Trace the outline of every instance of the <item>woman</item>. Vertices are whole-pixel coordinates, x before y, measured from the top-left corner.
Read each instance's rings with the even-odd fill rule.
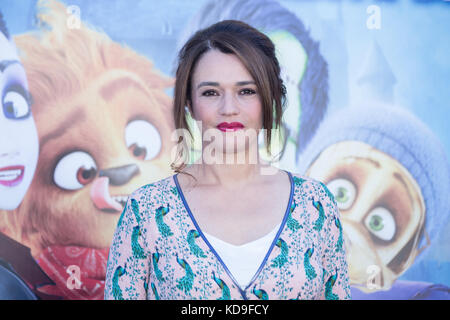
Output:
[[[131,194],[118,224],[110,251],[105,288],[105,299],[350,299],[347,266],[338,209],[333,197],[326,187],[320,182],[273,167],[260,161],[257,153],[258,133],[265,129],[266,144],[270,146],[272,124],[280,125],[285,93],[273,44],[264,34],[241,22],[229,20],[220,22],[196,33],[180,51],[175,87],[174,114],[177,129],[189,129],[185,117],[185,108],[200,125],[202,134],[202,158],[190,166],[172,164],[177,174],[143,187]],[[185,147],[178,153],[186,159],[187,136],[182,134],[180,139]]]

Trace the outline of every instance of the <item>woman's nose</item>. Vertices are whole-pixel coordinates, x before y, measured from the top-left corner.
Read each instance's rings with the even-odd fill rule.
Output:
[[[223,95],[223,99],[220,111],[222,115],[234,115],[239,113],[239,109],[238,102],[231,93],[227,93]]]

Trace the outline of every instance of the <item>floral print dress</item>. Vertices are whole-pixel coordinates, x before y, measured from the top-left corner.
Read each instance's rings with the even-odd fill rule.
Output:
[[[109,252],[105,288],[105,299],[215,299],[220,300],[241,299],[331,299],[350,299],[350,291],[345,246],[338,208],[333,196],[324,184],[311,178],[286,171],[289,176],[291,184],[290,196],[283,219],[268,251],[252,279],[246,287],[240,287],[232,274],[200,229],[185,199],[177,178],[177,174],[142,187],[130,195],[118,223]]]

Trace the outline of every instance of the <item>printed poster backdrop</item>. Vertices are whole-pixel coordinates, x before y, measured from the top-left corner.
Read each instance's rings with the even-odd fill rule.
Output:
[[[0,0],[0,7],[3,17],[0,27],[0,79],[2,103],[0,114],[0,282],[6,284],[11,274],[17,275],[24,288],[40,299],[102,299],[108,251],[114,230],[128,195],[140,186],[170,176],[171,151],[176,143],[170,138],[174,128],[171,109],[176,53],[189,36],[197,30],[224,19],[237,19],[249,23],[268,35],[275,44],[288,94],[288,104],[273,148],[282,156],[276,166],[324,181],[338,202],[347,249],[353,299],[449,299],[450,274],[449,169],[450,134],[446,126],[449,118],[450,40],[450,3],[445,1],[271,1],[267,0],[193,1],[74,1]],[[11,292],[1,292],[0,297],[15,297]],[[261,156],[267,156],[261,143]]]

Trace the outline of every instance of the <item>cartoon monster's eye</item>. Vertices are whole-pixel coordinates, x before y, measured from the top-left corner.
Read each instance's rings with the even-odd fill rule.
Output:
[[[31,110],[28,99],[24,95],[17,91],[11,90],[4,95],[2,103],[3,107],[3,112],[6,118],[13,119],[21,119],[25,118],[29,116]]]
[[[350,181],[346,179],[339,178],[331,181],[327,183],[327,187],[334,196],[339,209],[345,210],[350,208],[353,204],[356,198],[356,189],[354,184]]]
[[[396,224],[393,216],[391,212],[385,208],[379,207],[371,211],[369,215],[365,218],[364,223],[366,227],[373,235],[382,240],[386,241],[390,241],[394,237],[396,229]]]
[[[97,166],[92,156],[85,152],[81,151],[76,151],[66,155],[59,160],[55,168],[53,177],[55,184],[61,188],[68,190],[76,190],[82,188],[96,177],[97,173]]]
[[[152,159],[157,156],[161,148],[162,144],[160,135],[157,129],[152,124],[147,121],[143,120],[135,120],[130,122],[129,122],[125,129],[125,141],[126,145],[135,157],[144,160],[148,160]]]

